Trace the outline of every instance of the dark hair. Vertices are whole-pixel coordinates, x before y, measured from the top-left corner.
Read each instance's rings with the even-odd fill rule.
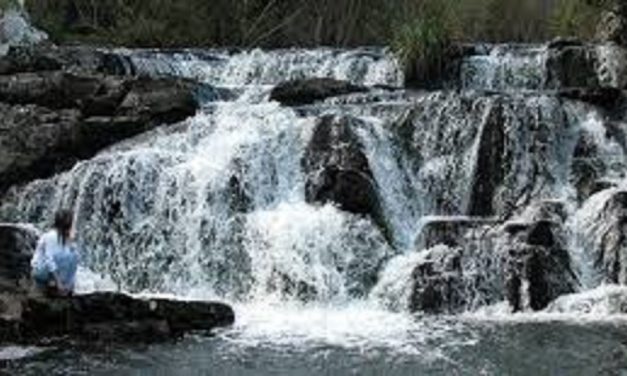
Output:
[[[73,222],[73,213],[68,210],[60,210],[55,214],[54,227],[57,231],[58,235],[60,238],[62,244],[65,245],[67,240],[69,237]]]

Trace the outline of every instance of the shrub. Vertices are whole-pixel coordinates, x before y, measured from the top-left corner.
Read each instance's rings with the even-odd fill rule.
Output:
[[[554,35],[566,37],[571,36],[587,39],[593,38],[595,29],[600,13],[598,8],[583,0],[560,0],[557,5],[550,19],[550,27]]]

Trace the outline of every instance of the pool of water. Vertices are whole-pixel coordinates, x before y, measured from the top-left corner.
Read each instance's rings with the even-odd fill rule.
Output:
[[[234,327],[219,331],[212,336],[194,334],[175,342],[153,345],[112,346],[98,345],[70,345],[34,352],[30,355],[0,360],[0,373],[10,375],[322,375],[627,375],[627,320],[616,318],[577,319],[565,317],[520,315],[507,318],[476,316],[425,318],[374,310],[363,307],[349,307],[345,309],[254,307],[238,307],[239,321]]]

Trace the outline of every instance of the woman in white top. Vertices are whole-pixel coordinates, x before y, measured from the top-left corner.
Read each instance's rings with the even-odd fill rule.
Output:
[[[71,211],[61,210],[55,216],[54,229],[47,232],[40,238],[35,252],[31,262],[32,272],[32,276],[36,286],[43,290],[64,296],[73,294],[76,273],[78,264],[78,256],[71,241],[72,225],[73,220]]]

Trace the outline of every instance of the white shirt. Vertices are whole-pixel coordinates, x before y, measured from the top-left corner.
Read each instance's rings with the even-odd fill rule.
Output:
[[[55,255],[68,252],[70,251],[70,245],[68,241],[64,246],[56,230],[52,230],[42,235],[40,238],[31,262],[31,267],[35,270],[46,270],[51,273],[55,273],[57,270],[57,266],[55,262]]]

